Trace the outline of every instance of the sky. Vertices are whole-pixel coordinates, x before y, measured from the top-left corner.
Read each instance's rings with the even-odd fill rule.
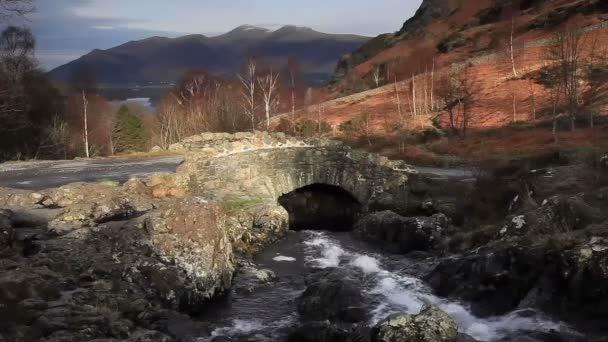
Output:
[[[42,67],[48,70],[77,58],[94,49],[106,49],[129,41],[155,36],[175,37],[186,34],[218,35],[244,24],[248,24],[273,29],[286,25],[306,26],[322,32],[333,33],[348,33],[375,36],[382,33],[397,31],[406,19],[413,15],[422,0],[36,0],[36,12],[29,15],[26,24],[31,26],[37,38],[37,55]]]

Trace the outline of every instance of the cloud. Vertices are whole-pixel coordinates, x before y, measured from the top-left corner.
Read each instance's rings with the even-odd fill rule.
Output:
[[[97,25],[95,26],[90,27],[97,30],[113,30],[117,28],[112,26]]]

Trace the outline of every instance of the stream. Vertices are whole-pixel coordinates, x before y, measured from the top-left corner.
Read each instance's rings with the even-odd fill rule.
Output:
[[[361,285],[365,294],[374,305],[369,325],[374,325],[393,313],[402,312],[417,314],[425,303],[436,305],[451,316],[457,323],[461,332],[469,335],[480,341],[496,341],[526,331],[571,331],[565,324],[554,322],[531,309],[517,310],[501,317],[479,318],[470,313],[466,305],[435,296],[419,277],[432,266],[432,260],[422,261],[384,253],[352,238],[350,233],[308,231],[292,232],[283,239],[269,248],[255,259],[258,267],[272,270],[277,276],[276,282],[256,288],[252,293],[233,292],[226,300],[218,304],[207,314],[199,317],[213,326],[211,337],[202,337],[199,341],[284,341],[289,331],[298,324],[295,300],[305,289],[305,277],[316,269],[339,267],[362,276],[364,280]]]

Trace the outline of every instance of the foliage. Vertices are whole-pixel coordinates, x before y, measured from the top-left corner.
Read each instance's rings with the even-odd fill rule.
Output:
[[[52,125],[53,117],[58,115],[63,111],[58,91],[53,87],[42,72],[36,69],[34,55],[35,39],[29,30],[25,28],[8,27],[1,33],[0,41],[0,161],[18,158],[30,158],[39,157],[47,152],[48,130]]]
[[[497,5],[491,7],[485,8],[478,13],[477,16],[479,20],[479,25],[484,25],[496,22],[499,20],[502,13],[503,7],[498,4],[495,4]]]
[[[437,50],[442,53],[447,53],[455,49],[463,46],[467,43],[467,39],[462,33],[458,32],[454,32],[442,40],[440,42],[437,46]]]
[[[116,120],[112,134],[113,147],[115,152],[119,153],[143,151],[146,143],[146,135],[143,120],[136,114],[131,112],[128,107],[122,105],[117,113]]]
[[[331,125],[324,121],[308,120],[304,120],[296,124],[296,131],[298,135],[306,137],[310,137],[322,134],[331,132],[332,130]]]

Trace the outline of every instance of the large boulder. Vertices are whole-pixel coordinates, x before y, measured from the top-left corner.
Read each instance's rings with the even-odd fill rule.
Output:
[[[501,227],[500,236],[510,236],[555,234],[584,229],[591,224],[603,222],[607,216],[600,210],[587,204],[580,196],[554,196],[543,201],[542,206],[526,212],[521,215],[517,215],[510,217],[505,225]]]
[[[317,272],[308,277],[306,281],[308,286],[302,295],[296,300],[298,312],[303,320],[308,321],[324,321],[354,323],[361,322],[367,319],[368,315],[366,308],[366,301],[361,289],[359,281],[350,275],[347,271],[339,269],[332,269]]]
[[[235,268],[233,254],[233,248],[226,224],[226,216],[222,205],[215,203],[210,203],[200,198],[190,198],[192,199],[176,200],[149,216],[146,220],[145,227],[150,237],[153,250],[163,259],[170,260],[186,272],[188,276],[197,285],[179,298],[174,298],[175,303],[185,310],[194,310],[201,304],[217,296],[227,292],[230,288]]]
[[[470,304],[474,313],[481,316],[487,316],[504,314],[518,307],[519,303],[527,296],[529,292],[541,278],[545,272],[546,261],[545,254],[542,250],[524,248],[516,245],[505,244],[500,246],[482,248],[464,255],[457,258],[447,258],[443,260],[427,275],[425,279],[431,287],[435,289],[436,294],[445,297],[454,297],[465,301]]]
[[[444,312],[433,306],[425,306],[418,315],[404,314],[396,314],[379,323],[372,331],[372,342],[456,342],[458,338],[458,328],[455,322]]]
[[[429,251],[441,241],[444,231],[448,225],[448,218],[442,214],[437,214],[430,217],[403,217],[391,211],[384,211],[370,214],[360,219],[356,224],[354,230],[355,234],[360,238],[370,241],[380,243],[384,246],[397,252],[406,253],[413,251]]]

